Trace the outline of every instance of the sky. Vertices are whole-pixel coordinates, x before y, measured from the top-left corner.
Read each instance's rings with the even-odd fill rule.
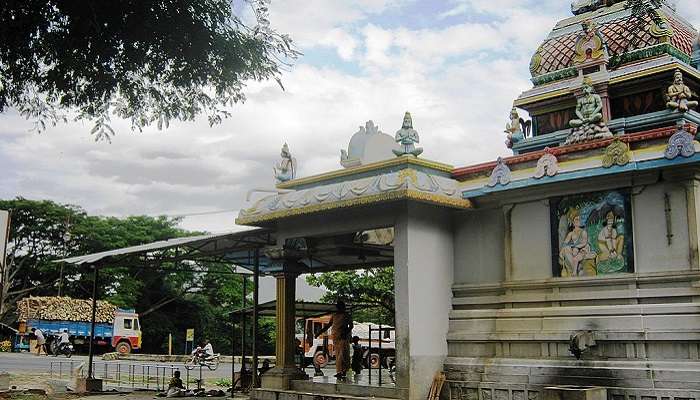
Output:
[[[117,120],[113,125],[118,134],[110,143],[93,141],[90,122],[73,122],[53,127],[40,134],[30,131],[32,125],[12,111],[0,114],[0,198],[26,197],[79,205],[92,214],[121,216],[132,215],[184,215],[183,228],[219,232],[240,229],[233,224],[239,209],[246,206],[246,192],[252,188],[273,188],[272,164],[278,159],[281,146],[286,142],[299,164],[299,177],[340,168],[340,148],[346,148],[351,135],[369,119],[390,135],[400,128],[404,112],[410,111],[425,151],[421,157],[460,166],[491,160],[510,153],[504,144],[504,128],[514,98],[530,87],[528,65],[532,54],[557,21],[571,15],[568,0],[271,0],[270,19],[274,28],[290,35],[303,55],[283,77],[284,91],[274,82],[248,84],[246,103],[232,107],[232,117],[211,128],[204,117],[192,123],[172,123],[168,130],[147,129],[140,133],[130,131],[128,124]],[[700,26],[700,8],[690,6],[698,0],[678,0],[679,11],[696,26]]]

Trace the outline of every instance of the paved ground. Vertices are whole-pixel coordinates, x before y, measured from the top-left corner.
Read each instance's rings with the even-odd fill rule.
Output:
[[[69,371],[72,366],[76,366],[83,362],[87,362],[87,356],[74,356],[69,359],[64,357],[38,356],[27,353],[0,353],[0,371],[5,371],[11,373],[47,373],[63,371]],[[119,363],[121,371],[127,371],[129,365],[164,365],[176,367],[184,367],[183,363],[150,363],[130,361],[103,361],[99,358],[95,358],[96,370],[98,374],[103,370],[105,363],[111,372]],[[221,363],[216,371],[210,371],[204,367],[202,374],[204,379],[213,378],[230,378],[231,374],[231,364]],[[240,369],[240,365],[236,365],[236,370]]]
[[[4,371],[12,373],[56,374],[60,372],[66,372],[84,362],[87,363],[87,356],[74,356],[69,359],[62,357],[42,356],[26,353],[0,353],[0,371]],[[184,363],[165,363],[133,361],[104,361],[97,357],[95,359],[95,366],[97,377],[104,371],[105,364],[111,373],[119,365],[121,371],[128,371],[129,365],[138,366],[140,371],[143,366],[152,365],[169,366],[184,370]],[[221,363],[215,372],[203,367],[202,374],[204,379],[231,378],[231,364]],[[335,373],[333,364],[324,369],[325,375],[331,376]],[[305,371],[310,375],[313,375],[313,368],[309,368]],[[198,368],[190,372],[193,375],[198,375]],[[235,364],[235,371],[240,370],[240,364]]]
[[[51,393],[65,390],[65,383],[68,382],[70,370],[87,361],[87,356],[75,356],[70,359],[59,357],[38,356],[26,353],[0,353],[0,371],[5,371],[10,373],[11,384],[21,388],[37,388],[44,389]],[[128,377],[130,370],[137,374],[142,374],[149,365],[151,369],[149,373],[152,378],[149,388],[155,389],[154,380],[159,381],[166,386],[174,368],[181,371],[183,380],[188,378],[187,374],[182,363],[167,363],[149,364],[141,362],[127,361],[104,361],[96,358],[95,377],[102,378],[106,367],[109,379],[114,380],[116,370],[121,370],[121,377],[117,380],[131,382]],[[207,388],[217,388],[217,381],[225,380],[230,383],[231,371],[231,364],[221,364],[216,371],[202,370],[202,377]],[[89,400],[137,400],[154,398],[154,392],[136,392],[127,396],[120,394],[113,394],[102,396],[91,396]],[[376,375],[377,371],[373,371],[373,378],[371,384],[368,380],[367,370],[364,370],[359,381],[349,380],[343,383],[350,384],[369,385],[373,386],[377,384]],[[324,369],[325,377],[312,379],[320,383],[334,383],[334,367]],[[194,387],[195,381],[199,376],[199,370],[190,371],[189,379],[190,387]],[[390,378],[384,369],[383,374],[383,385],[392,386]],[[131,385],[125,385],[119,390],[129,390]],[[313,369],[307,369],[308,375],[313,376]],[[159,372],[154,372],[154,365],[159,365]],[[154,378],[154,374],[159,374],[160,378]],[[165,373],[168,378],[163,381]],[[239,364],[234,367],[239,370]]]

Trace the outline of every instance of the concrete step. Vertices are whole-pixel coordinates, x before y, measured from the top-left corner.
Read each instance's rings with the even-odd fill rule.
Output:
[[[374,400],[396,400],[396,397],[384,397],[368,396],[334,393],[328,393],[312,392],[292,390],[260,389],[256,389],[250,392],[250,400],[318,400],[320,397],[324,399],[343,400],[362,400],[370,398]]]
[[[464,365],[446,364],[445,369],[448,380],[469,383],[490,383],[513,384],[546,385],[584,385],[614,387],[641,388],[657,388],[687,390],[700,390],[700,371],[696,368],[686,368],[670,369],[669,365],[650,367],[645,367],[638,365],[626,367],[600,367],[581,365],[539,365],[535,364],[531,366],[517,365],[498,365],[476,364]]]
[[[371,397],[378,398],[389,398],[393,399],[400,398],[400,390],[393,386],[369,386],[345,383],[323,383],[308,381],[292,381],[291,385],[291,389],[300,392],[329,395],[352,396],[362,398],[367,398]]]

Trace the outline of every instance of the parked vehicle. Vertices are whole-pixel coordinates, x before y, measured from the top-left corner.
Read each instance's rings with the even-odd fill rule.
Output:
[[[215,370],[218,368],[220,360],[220,354],[218,353],[212,355],[207,357],[207,356],[200,352],[196,351],[192,355],[190,359],[185,362],[185,369],[191,370],[197,367],[206,367],[210,370]]]
[[[15,349],[21,351],[29,351],[30,345],[27,339],[33,327],[39,329],[48,336],[57,335],[65,330],[69,333],[71,342],[78,349],[86,349],[90,341],[91,323],[91,316],[89,312],[71,315],[72,320],[61,319],[64,315],[55,310],[55,303],[60,302],[74,305],[86,301],[64,297],[60,298],[52,297],[43,298],[33,297],[21,308],[18,334],[15,340]],[[95,327],[95,345],[111,350],[125,355],[141,348],[142,336],[140,327],[139,316],[133,309],[127,310],[114,307],[105,307],[106,302],[99,302],[104,307],[110,309],[109,313],[102,312],[101,317],[105,322],[96,322]]]
[[[322,368],[335,358],[332,336],[332,326],[328,331],[315,338],[324,326],[329,323],[331,317],[328,315],[319,317],[297,320],[296,337],[302,344],[305,365],[313,365]],[[365,350],[366,368],[378,368],[380,362],[386,367],[395,360],[394,327],[382,326],[383,331],[381,335],[376,331],[379,325],[364,323],[354,322],[353,335],[360,337],[360,343]],[[371,341],[369,331],[370,324],[373,328]],[[379,344],[381,340],[381,349]]]

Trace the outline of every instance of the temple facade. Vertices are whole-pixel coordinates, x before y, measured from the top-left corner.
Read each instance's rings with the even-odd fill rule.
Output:
[[[638,18],[622,2],[579,0],[572,5],[574,16],[560,21],[535,52],[530,65],[533,87],[516,98],[506,129],[506,143],[514,155],[478,165],[455,167],[420,158],[419,138],[408,112],[393,142],[369,122],[340,158],[345,168],[319,175],[278,181],[277,193],[265,196],[240,213],[237,223],[275,230],[278,248],[268,256],[276,260],[265,271],[278,277],[278,364],[255,397],[271,398],[266,390],[289,391],[302,376],[292,362],[289,312],[294,300],[294,280],[298,274],[326,270],[333,267],[305,262],[305,254],[327,252],[326,260],[344,254],[343,245],[359,253],[356,264],[344,268],[395,266],[397,358],[398,379],[393,398],[425,399],[434,373],[443,370],[448,378],[442,395],[459,400],[543,400],[548,387],[568,385],[605,387],[609,400],[698,399],[700,395],[700,146],[697,140],[700,45],[697,31],[669,5]],[[392,228],[391,243],[362,243],[362,232]],[[520,109],[529,112],[530,121],[520,117]]]

